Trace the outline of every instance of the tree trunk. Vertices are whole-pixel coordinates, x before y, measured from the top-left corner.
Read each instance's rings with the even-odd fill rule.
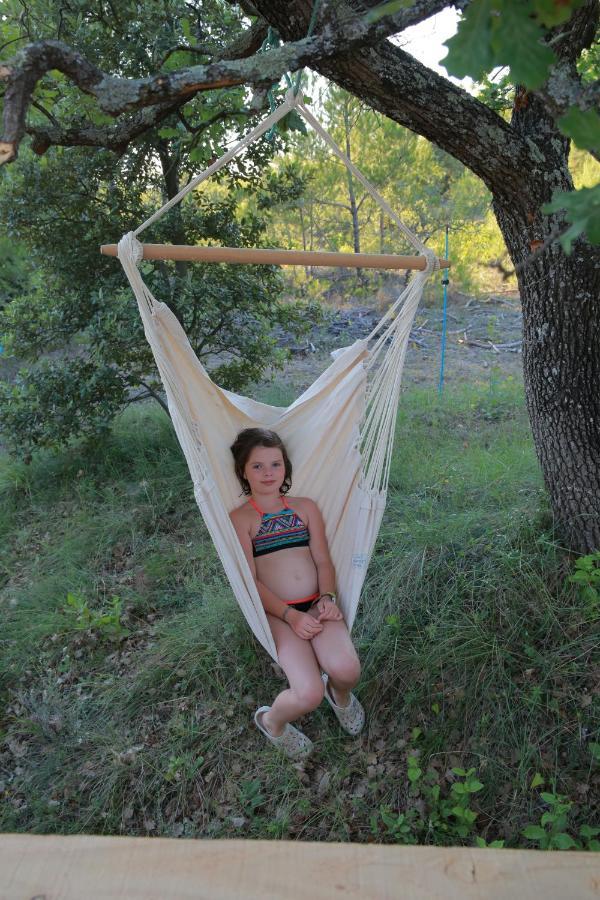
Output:
[[[167,199],[171,200],[180,191],[178,165],[179,161],[177,155],[169,156],[169,145],[167,141],[161,139],[158,143],[158,151],[165,184]],[[180,204],[176,204],[169,213],[173,218],[173,242],[179,244],[187,244],[187,239],[181,214]],[[184,261],[176,261],[175,268],[179,277],[184,278],[187,272],[188,264]]]
[[[570,257],[555,242],[538,258],[521,267],[531,254],[536,241],[544,241],[557,221],[541,214],[540,205],[549,200],[554,189],[571,190],[573,186],[568,166],[569,143],[556,130],[535,98],[529,97],[515,108],[512,124],[516,130],[546,148],[551,146],[538,170],[533,172],[525,193],[536,198],[529,213],[521,215],[517,198],[513,204],[494,197],[493,207],[511,258],[516,267],[523,310],[523,365],[526,400],[535,446],[557,526],[569,547],[581,554],[600,549],[600,248],[580,238],[574,245]]]
[[[348,188],[349,203],[352,221],[353,239],[354,253],[361,253],[360,240],[360,230],[358,216],[358,211],[352,173],[346,167],[346,172]],[[343,108],[343,112],[345,143],[345,153],[349,160],[351,160],[351,146],[350,137],[351,129],[348,104],[348,100],[346,97]]]
[[[580,237],[568,258],[555,242],[539,258],[520,268],[532,251],[532,241],[545,241],[555,227],[565,227],[560,215],[544,216],[539,209],[555,190],[572,188],[567,162],[569,145],[536,97],[517,90],[511,124],[490,109],[386,40],[374,48],[364,48],[315,63],[316,70],[388,117],[424,136],[467,166],[484,181],[492,194],[495,213],[517,273],[523,309],[523,355],[525,394],[536,450],[556,521],[566,543],[576,552],[588,552],[600,548],[600,248]],[[553,45],[563,61],[574,63],[583,48],[592,44],[600,7],[597,0],[585,0]],[[270,0],[253,0],[255,6],[289,40],[305,35],[311,7],[310,0],[294,0],[282,7]],[[373,6],[377,0],[346,0],[353,7]]]
[[[299,209],[301,228],[303,250],[306,251],[307,250],[306,229],[304,218],[303,208],[301,202]],[[310,275],[310,270],[307,265],[305,268],[305,277],[308,279]]]

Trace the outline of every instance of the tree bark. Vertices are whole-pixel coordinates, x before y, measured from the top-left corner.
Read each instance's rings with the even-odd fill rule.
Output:
[[[159,138],[158,145],[158,152],[165,185],[167,200],[170,200],[177,195],[180,189],[178,164],[179,160],[176,154],[170,155],[168,141]],[[171,210],[171,214],[174,218],[173,227],[173,243],[184,244],[188,243],[183,223],[180,206],[178,204]],[[176,261],[175,268],[179,277],[184,279],[189,265],[184,261]]]
[[[555,241],[539,257],[531,259],[532,250],[565,224],[560,214],[544,215],[540,209],[556,189],[572,189],[568,163],[569,142],[559,132],[542,96],[529,95],[517,88],[512,120],[510,124],[468,94],[426,68],[386,40],[375,48],[365,47],[351,54],[339,54],[314,64],[315,69],[389,117],[425,137],[465,164],[484,181],[492,194],[494,210],[517,274],[523,310],[523,358],[525,393],[535,447],[559,532],[572,550],[583,554],[600,548],[600,249],[581,237],[575,243],[569,257]],[[582,49],[590,44],[597,26],[600,3],[589,0],[574,14],[563,36],[558,30],[554,46],[566,67],[572,66]],[[286,5],[285,16],[274,0],[253,0],[258,10],[289,41],[306,32],[310,0],[294,0]]]
[[[550,142],[554,150],[552,162],[547,152],[543,164],[530,174],[528,190],[537,194],[532,213],[523,218],[515,205],[493,196],[493,207],[511,258],[516,267],[523,312],[523,364],[526,401],[536,450],[557,525],[569,547],[581,554],[600,549],[600,247],[591,245],[583,238],[576,241],[569,257],[555,241],[542,255],[525,265],[537,240],[545,240],[554,222],[540,212],[541,205],[549,200],[554,189],[571,190],[573,186],[568,166],[569,142],[558,133],[537,99],[530,96],[526,103],[514,110],[512,126],[531,141]]]
[[[330,54],[340,47],[350,48],[370,41],[375,43],[386,35],[396,33],[427,18],[447,5],[447,0],[415,0],[411,7],[380,17],[356,16],[348,6],[342,5],[341,15],[329,16],[317,35],[306,37],[302,33],[297,47],[284,46],[261,54],[255,53],[262,28],[253,26],[231,46],[215,56],[209,64],[183,68],[171,73],[161,72],[146,78],[133,79],[107,74],[77,51],[58,40],[41,40],[22,47],[14,58],[0,63],[0,81],[6,83],[3,101],[3,133],[0,139],[0,165],[16,159],[19,144],[26,130],[26,115],[36,83],[48,72],[55,69],[63,73],[84,92],[95,97],[101,110],[113,116],[147,107],[155,107],[156,111],[111,129],[62,127],[55,122],[52,130],[35,128],[37,152],[42,153],[53,143],[78,143],[122,149],[133,137],[160,120],[165,109],[182,105],[198,92],[248,83],[263,85],[278,80],[284,72],[296,69],[311,62],[314,57]]]

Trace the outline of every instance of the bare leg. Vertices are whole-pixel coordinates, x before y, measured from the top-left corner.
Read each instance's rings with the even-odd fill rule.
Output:
[[[281,692],[274,700],[269,711],[262,715],[262,723],[273,736],[279,736],[283,731],[286,724],[317,708],[323,700],[324,688],[321,678],[321,671],[313,650],[311,641],[303,639],[296,635],[288,624],[267,613],[267,618],[273,634],[280,663],[289,681],[289,687]]]
[[[328,688],[331,696],[337,705],[343,707],[349,705],[351,689],[357,684],[360,677],[361,668],[359,659],[354,647],[345,622],[341,620],[325,620],[324,629],[311,640],[313,650],[320,666],[328,675]]]

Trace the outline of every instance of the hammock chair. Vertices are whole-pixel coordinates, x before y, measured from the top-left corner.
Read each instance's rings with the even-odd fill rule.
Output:
[[[273,636],[248,563],[228,514],[242,502],[230,447],[240,429],[259,426],[274,430],[282,437],[294,466],[293,493],[316,499],[324,519],[329,547],[336,572],[340,607],[351,632],[366,572],[384,512],[402,370],[412,323],[426,282],[434,270],[450,265],[436,256],[405,225],[291,90],[283,103],[240,142],[199,175],[135,231],[124,235],[117,246],[108,244],[101,250],[118,256],[135,295],[145,331],[165,389],[169,411],[192,478],[195,498],[242,612],[259,643],[279,663]],[[166,304],[155,299],[142,280],[138,266],[146,251],[168,259],[174,248],[140,244],[136,237],[184,196],[270,128],[295,107],[400,228],[419,255],[408,266],[399,261],[407,257],[396,257],[396,267],[416,268],[408,284],[368,337],[332,352],[333,362],[289,407],[272,406],[231,392],[214,383],[196,356],[180,324]],[[357,266],[355,254],[339,254],[353,261],[342,264]],[[216,248],[186,248],[191,251]]]

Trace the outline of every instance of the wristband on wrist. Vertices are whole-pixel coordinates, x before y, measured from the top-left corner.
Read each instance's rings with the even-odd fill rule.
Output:
[[[326,596],[330,597],[331,601],[335,604],[337,598],[335,593],[333,592],[325,592],[318,598],[319,600]]]

